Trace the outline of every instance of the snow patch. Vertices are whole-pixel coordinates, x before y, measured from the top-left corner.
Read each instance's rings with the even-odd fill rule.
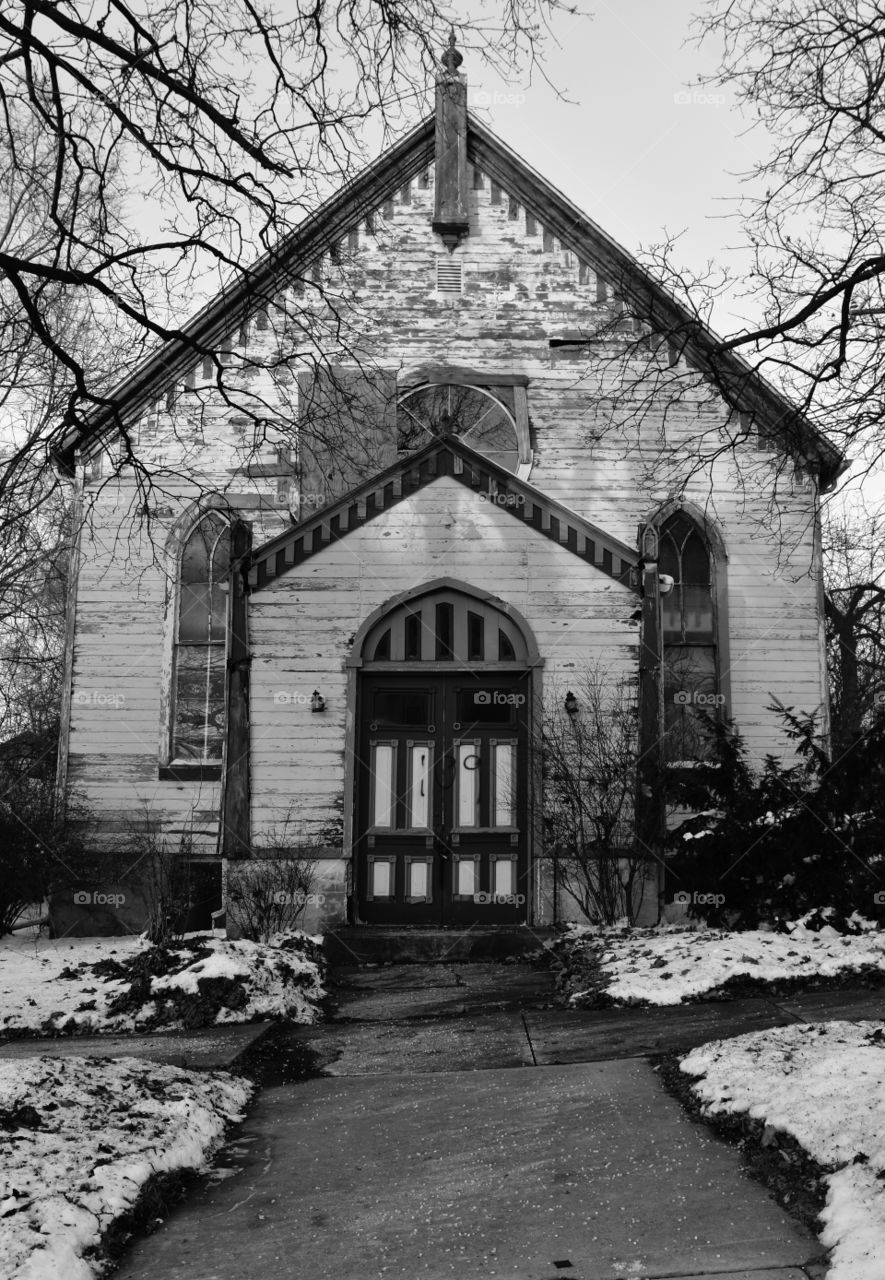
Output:
[[[174,995],[200,996],[200,983],[215,980],[240,980],[245,990],[245,999],[235,1007],[221,1007],[215,1016],[215,1024],[252,1021],[281,1016],[300,1023],[313,1023],[324,992],[319,966],[309,955],[316,941],[304,934],[289,934],[268,944],[221,939],[206,935],[188,935],[184,942],[196,940],[205,954],[198,957],[184,946],[171,946],[167,972],[150,978],[150,998],[138,1007],[118,1007],[129,991],[132,978],[119,975],[108,961],[127,966],[152,949],[144,937],[48,940],[7,937],[0,940],[0,1032],[41,1035],[72,1034],[119,1034],[133,1031],[179,1029],[185,1024],[174,1012]]]
[[[794,1138],[815,1161],[826,1170],[827,1200],[822,1213],[822,1243],[832,1251],[828,1280],[881,1280],[885,1255],[885,1022],[815,1022],[768,1030],[702,1045],[681,1060],[680,1070],[693,1077],[692,1086],[707,1114],[744,1113]]]
[[[253,1086],[222,1072],[198,1073],[128,1058],[102,1059],[40,1057],[0,1062],[0,1121],[5,1129],[3,1166],[0,1175],[0,1252],[5,1280],[89,1280],[106,1270],[101,1241],[114,1221],[134,1206],[146,1181],[158,1173],[205,1168],[227,1125],[241,1118]]]
[[[653,929],[633,929],[572,926],[565,942],[566,950],[586,949],[604,971],[602,991],[616,1003],[645,1003],[655,1005],[676,1005],[716,989],[733,977],[750,977],[770,982],[799,978],[845,975],[853,971],[885,970],[885,933],[857,917],[858,927],[869,926],[861,933],[845,935],[827,924],[815,931],[802,922],[795,922],[789,934],[760,930],[733,932],[727,930],[665,926]],[[569,1001],[579,1004],[589,991],[572,991]]]

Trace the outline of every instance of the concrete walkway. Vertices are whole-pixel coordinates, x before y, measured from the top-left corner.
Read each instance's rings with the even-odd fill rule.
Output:
[[[674,1035],[694,1040],[802,1017],[768,1001],[729,1001],[731,1015],[707,1005],[644,1016],[641,1011],[573,1013],[553,1009],[550,974],[524,966],[426,965],[340,972],[337,1018],[324,1028],[294,1028],[276,1052],[301,1052],[316,1074],[298,1082],[266,1085],[249,1116],[194,1194],[150,1238],[136,1243],[117,1274],[123,1280],[389,1280],[393,1279],[526,1280],[807,1280],[824,1274],[819,1244],[741,1172],[739,1154],[686,1117],[642,1056]]]
[[[551,973],[523,966],[450,965],[408,965],[338,971],[338,1014],[332,1021],[313,1027],[292,1028],[286,1039],[309,1055],[315,1067],[327,1075],[388,1074],[556,1065],[646,1056],[667,1051],[685,1052],[710,1040],[818,1018],[885,1018],[885,991],[865,989],[811,992],[785,999],[758,997],[657,1008],[628,1008],[576,1011],[555,1007]]]
[[[173,1031],[149,1034],[28,1039],[15,1039],[0,1043],[0,1060],[46,1055],[57,1057],[107,1057],[128,1056],[193,1070],[220,1070],[233,1068],[273,1027],[269,1022],[242,1025],[234,1024],[190,1031]]]

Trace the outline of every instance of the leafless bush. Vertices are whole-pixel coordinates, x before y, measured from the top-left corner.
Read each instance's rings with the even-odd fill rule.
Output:
[[[166,946],[181,938],[185,931],[192,898],[192,861],[194,854],[194,838],[190,829],[181,832],[177,841],[163,833],[159,820],[148,813],[144,820],[132,826],[128,851],[134,855],[134,863],[126,879],[131,879],[144,901],[147,913],[146,934],[155,945]]]
[[[559,882],[589,920],[609,924],[626,917],[632,924],[640,910],[647,876],[648,861],[636,844],[634,833],[637,763],[637,724],[635,688],[598,667],[580,675],[573,691],[554,687],[544,714],[543,753],[546,835],[554,858]]]
[[[303,826],[288,816],[280,828],[272,828],[262,842],[254,845],[251,858],[228,863],[226,879],[226,904],[229,922],[248,940],[267,942],[275,934],[296,928],[307,905],[313,901],[318,853],[318,843],[305,834]]]

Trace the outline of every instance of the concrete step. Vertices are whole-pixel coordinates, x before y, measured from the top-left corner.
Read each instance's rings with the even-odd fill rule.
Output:
[[[348,926],[325,932],[324,948],[332,966],[396,963],[428,964],[448,961],[495,960],[518,959],[544,955],[544,946],[557,935],[553,928],[510,927],[506,926],[468,929],[367,926]]]

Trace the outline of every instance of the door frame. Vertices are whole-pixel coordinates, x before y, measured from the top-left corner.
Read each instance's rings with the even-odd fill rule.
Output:
[[[489,674],[512,674],[516,669],[525,672],[528,698],[527,735],[529,794],[527,800],[527,883],[526,924],[537,924],[541,909],[543,836],[542,765],[540,746],[544,660],[541,656],[530,624],[513,605],[491,592],[450,576],[443,576],[395,594],[371,612],[355,632],[345,664],[347,678],[345,736],[344,853],[347,861],[346,884],[348,923],[359,923],[354,849],[357,820],[357,766],[355,748],[359,733],[359,678],[360,672],[425,675],[454,671],[455,666],[448,662],[369,663],[363,660],[362,651],[365,639],[377,622],[402,604],[442,590],[451,590],[494,607],[506,615],[520,631],[526,646],[526,663],[456,663],[458,669],[472,668]]]

